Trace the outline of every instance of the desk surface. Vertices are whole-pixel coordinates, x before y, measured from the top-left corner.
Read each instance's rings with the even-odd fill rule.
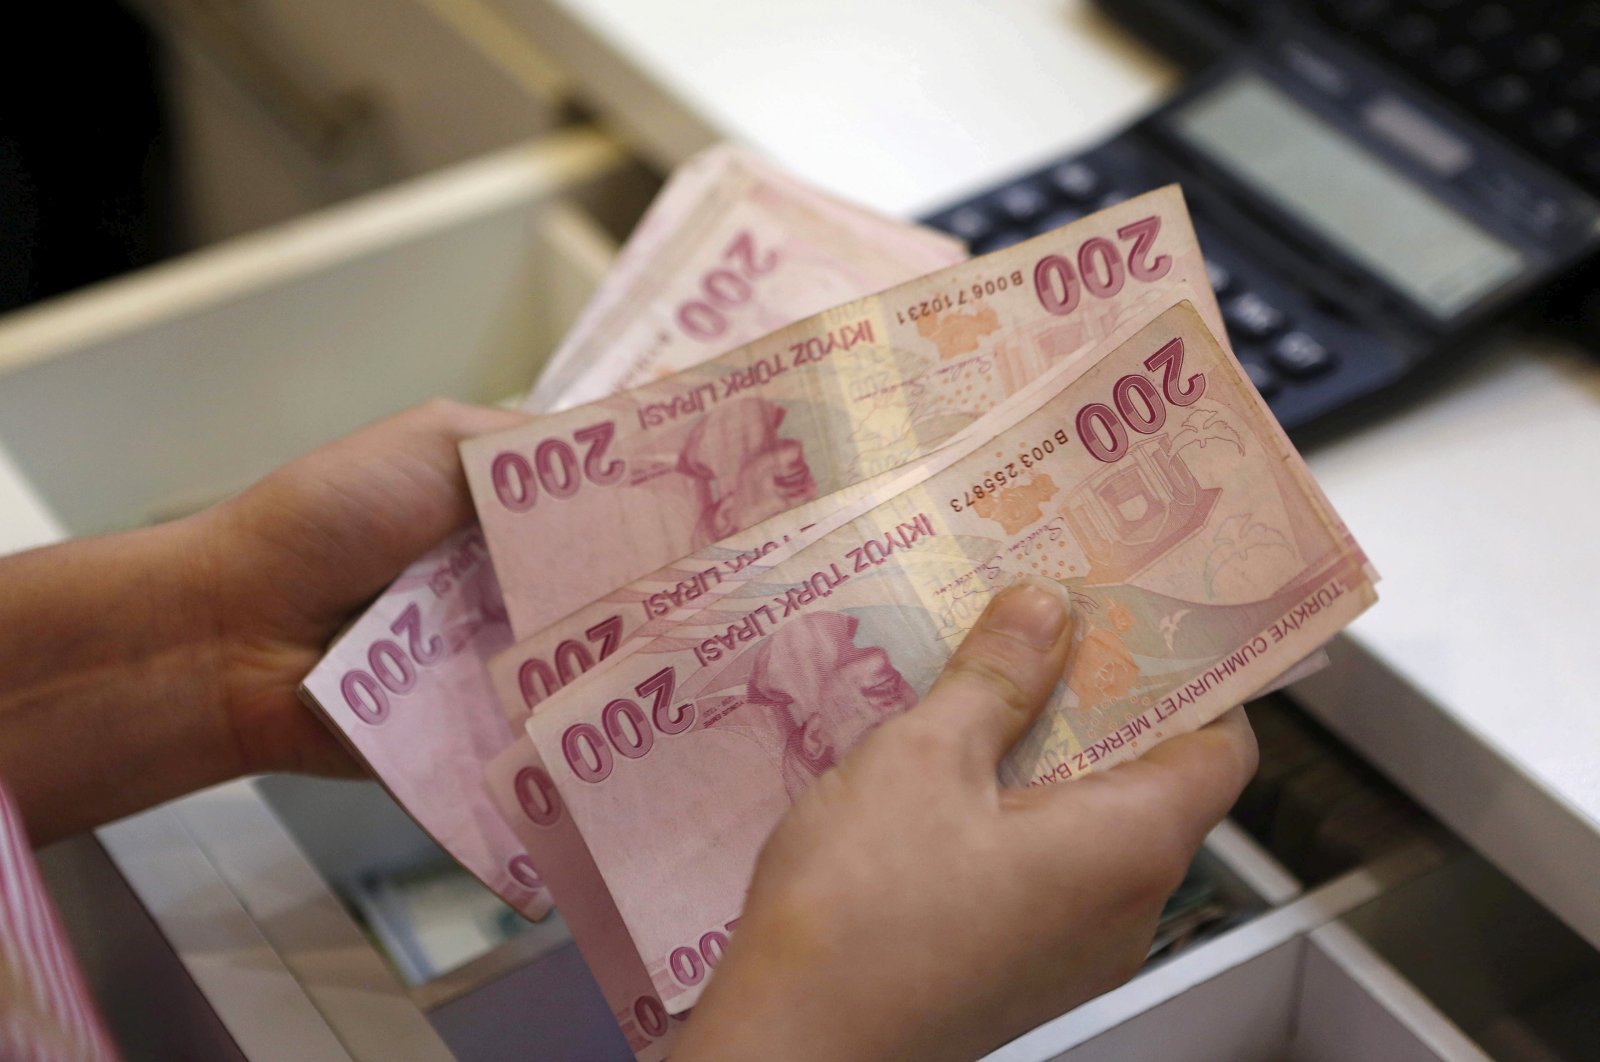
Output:
[[[1600,579],[1594,524],[1600,521],[1600,365],[1575,355],[1515,340],[1493,354],[1480,370],[1385,423],[1308,454],[1312,467],[1385,579],[1379,603],[1335,650],[1336,667],[1299,689],[1314,711],[1593,942],[1600,944],[1600,891],[1580,885],[1600,879],[1600,654],[1591,643],[1593,598]],[[673,161],[718,138],[749,143],[800,174],[882,209],[910,216],[1115,131],[1174,85],[1174,74],[1082,2],[913,0],[655,4],[646,0],[498,0],[531,32],[582,58],[575,88],[664,161]]]
[[[1163,96],[1175,81],[1175,73],[1081,0],[884,0],[880,2],[771,0],[753,4],[691,3],[659,4],[644,0],[495,0],[573,72],[576,90],[599,103],[608,119],[667,167],[716,140],[733,139],[755,146],[793,172],[890,214],[915,217],[1009,173],[1112,132]]]

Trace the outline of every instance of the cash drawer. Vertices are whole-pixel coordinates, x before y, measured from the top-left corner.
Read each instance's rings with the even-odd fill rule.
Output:
[[[0,442],[72,534],[139,525],[194,510],[241,487],[285,461],[379,416],[438,395],[482,402],[503,400],[524,391],[609,262],[615,242],[586,205],[614,190],[625,200],[638,178],[614,143],[594,130],[575,127],[0,318]]]
[[[474,0],[131,0],[161,41],[182,225],[188,246],[199,246],[294,218],[309,211],[550,132],[567,118],[565,76],[527,36],[508,32],[494,13]]]

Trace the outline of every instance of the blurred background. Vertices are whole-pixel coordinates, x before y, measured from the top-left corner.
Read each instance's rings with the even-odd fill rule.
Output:
[[[474,6],[391,1],[321,5],[227,0],[94,0],[68,9],[44,9],[31,19],[27,57],[4,68],[5,104],[0,119],[0,194],[5,202],[0,307],[7,310],[271,224],[550,130],[565,120],[560,74],[524,38],[501,25],[454,24],[484,12]],[[92,69],[97,92],[85,92],[73,75]]]

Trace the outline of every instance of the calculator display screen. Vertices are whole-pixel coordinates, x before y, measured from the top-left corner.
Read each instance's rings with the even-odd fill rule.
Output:
[[[1177,133],[1192,146],[1204,152],[1277,207],[1300,219],[1346,254],[1438,318],[1450,318],[1518,275],[1525,265],[1521,253],[1425,191],[1332,126],[1257,75],[1242,72],[1180,109],[1173,118]]]

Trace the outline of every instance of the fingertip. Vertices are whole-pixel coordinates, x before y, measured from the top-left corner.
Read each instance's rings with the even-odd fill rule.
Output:
[[[1237,707],[1196,730],[1170,738],[1131,762],[1108,771],[1141,789],[1141,800],[1153,815],[1171,820],[1188,834],[1196,844],[1227,814],[1257,769],[1258,753],[1254,734],[1242,709]]]
[[[992,775],[994,767],[1037,719],[1059,682],[1070,654],[1074,628],[1070,592],[1058,581],[1023,575],[995,595],[956,650],[920,708],[925,717],[960,734],[971,755]]]
[[[532,415],[524,411],[496,406],[486,406],[463,402],[447,398],[434,398],[410,410],[441,432],[460,440],[513,428],[525,423]]]
[[[1255,736],[1242,706],[1235,706],[1211,722],[1191,732],[1177,736],[1151,749],[1143,759],[1152,763],[1187,772],[1199,771],[1215,775],[1218,783],[1242,789],[1258,768],[1259,753]]]
[[[1034,575],[1024,575],[1017,578],[992,599],[975,626],[975,631],[985,629],[1022,640],[1036,650],[1043,653],[1049,652],[1072,633],[1073,609],[1070,591],[1058,581]]]

